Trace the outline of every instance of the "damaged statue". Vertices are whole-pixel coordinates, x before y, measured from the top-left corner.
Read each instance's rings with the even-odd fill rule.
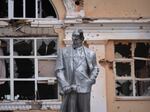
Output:
[[[56,66],[56,76],[61,89],[61,93],[63,97],[63,100],[61,108],[61,112],[90,112],[90,98],[91,88],[94,83],[95,83],[97,75],[98,75],[99,71],[99,69],[96,62],[96,54],[91,50],[83,45],[84,37],[83,31],[80,29],[76,29],[72,34],[72,39],[73,43],[72,46],[66,47],[58,50],[58,56]]]

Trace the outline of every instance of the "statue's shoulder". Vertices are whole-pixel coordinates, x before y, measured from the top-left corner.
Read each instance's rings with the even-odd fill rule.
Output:
[[[60,52],[63,54],[64,54],[68,53],[71,49],[71,47],[69,46],[67,47],[59,48]]]
[[[85,51],[92,56],[95,55],[95,52],[89,48],[88,48],[84,46]]]
[[[71,49],[71,46],[67,46],[69,47],[64,47],[60,49],[63,51],[67,51]]]

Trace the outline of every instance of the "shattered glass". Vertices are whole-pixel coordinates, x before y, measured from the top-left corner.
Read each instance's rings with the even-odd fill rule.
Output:
[[[132,55],[130,54],[132,53],[131,50],[131,43],[124,43],[120,42],[118,43],[119,42],[115,43],[115,58],[131,58]]]
[[[117,80],[116,83],[116,95],[119,96],[132,96],[133,94],[133,92],[132,81],[128,80]]]
[[[119,76],[125,76],[123,77],[127,76],[131,76],[131,63],[129,62],[116,62],[116,75]]]
[[[147,58],[149,57],[150,59],[149,55],[150,57],[150,42],[137,42],[136,45],[135,52],[134,53],[134,57],[138,57]]]
[[[136,85],[135,83],[136,89],[136,96],[150,96],[150,81],[136,81]]]
[[[150,61],[146,60],[135,60],[134,64],[135,62],[135,69],[134,67],[135,71],[135,76],[138,78],[150,78]]]

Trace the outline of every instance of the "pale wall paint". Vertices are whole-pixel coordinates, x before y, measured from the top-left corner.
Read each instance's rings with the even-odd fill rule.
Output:
[[[150,18],[150,0],[84,0],[84,6],[83,8],[85,12],[85,17],[94,18],[127,18]],[[62,0],[52,0],[54,4],[57,9],[59,15],[59,19],[64,19],[66,14],[64,5]]]
[[[94,17],[98,18],[96,17],[103,18],[132,18],[130,17],[137,18],[142,17],[146,18],[150,17],[150,0],[84,0],[84,9],[86,14],[84,14],[88,17]]]

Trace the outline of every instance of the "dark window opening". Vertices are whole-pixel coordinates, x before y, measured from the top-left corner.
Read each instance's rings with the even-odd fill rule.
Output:
[[[42,83],[40,84],[38,84],[37,98],[39,100],[40,100],[44,99],[42,100],[47,99],[57,99],[58,97],[58,93],[57,84],[53,85],[49,85],[45,83],[46,84]]]
[[[116,81],[116,94],[119,96],[132,96],[133,94],[132,81],[126,80],[120,80]]]
[[[137,81],[135,85],[136,85],[136,96],[150,96],[150,81]]]
[[[28,58],[24,59],[26,58],[22,59],[16,59],[18,58],[14,59],[16,64],[15,64],[14,68],[15,74],[15,78],[34,78],[34,63],[33,59],[26,59]]]
[[[131,56],[131,43],[124,43],[126,44],[122,43],[116,43],[115,46],[115,57],[118,58],[131,58],[132,54]]]
[[[57,45],[56,40],[49,40],[51,39],[47,40],[49,39],[45,39],[43,40],[38,40],[37,43],[37,49],[38,47],[37,51],[38,55],[42,55],[40,56],[47,55],[53,55],[57,53],[57,49],[56,51],[57,47]]]
[[[56,14],[54,9],[52,5],[49,0],[41,0],[39,1],[38,2],[38,12],[39,16],[37,17],[42,18],[40,17],[44,18],[47,18],[52,17],[56,18]]]
[[[23,0],[14,0],[14,17],[23,17]]]
[[[9,56],[10,52],[9,49],[10,51],[9,40],[5,39],[0,39],[0,48],[2,52],[1,51],[0,56]]]
[[[14,88],[15,100],[34,100],[35,98],[35,82],[33,81],[15,81],[14,84]]]
[[[26,0],[26,6],[25,4],[26,8],[26,17],[31,18],[35,18],[36,14],[36,11],[35,0]]]
[[[0,81],[0,100],[10,100],[10,82],[6,81]]]
[[[8,0],[0,0],[0,18],[7,18],[8,16]]]
[[[0,58],[0,79],[10,78],[10,61],[11,60],[7,59]]]
[[[5,59],[6,72],[6,78],[10,78],[10,60],[9,59]]]
[[[9,73],[10,69],[10,60],[5,58],[0,58],[0,78],[9,78],[10,76],[10,71]],[[9,40],[5,39],[0,39],[0,56],[8,56],[10,54],[9,51]]]
[[[23,13],[23,7],[25,7],[25,17],[30,18],[35,18],[36,16],[36,10],[38,10],[38,14],[37,17],[42,18],[46,18],[51,17],[49,18],[53,17],[56,18],[56,14],[54,9],[52,5],[49,0],[38,0],[38,9],[36,9],[36,0],[26,0],[25,2],[26,4],[23,3],[23,0],[14,0],[14,17],[23,17],[24,13],[23,15],[24,11]]]
[[[139,43],[141,42],[137,43],[136,44],[135,53],[134,51],[135,55],[134,53],[135,57],[139,57],[148,58],[149,55],[150,57],[150,43],[141,43],[143,42]]]
[[[135,60],[135,76],[138,78],[150,78],[150,61],[142,60]]]
[[[14,40],[14,55],[25,56],[33,55],[34,54],[33,49],[33,40],[21,40],[17,39],[19,40]]]
[[[14,40],[14,55],[25,56],[29,56],[34,54],[33,49],[33,40],[28,40],[16,39],[18,40]]]
[[[117,76],[131,76],[131,64],[128,62],[116,62],[116,72]]]

